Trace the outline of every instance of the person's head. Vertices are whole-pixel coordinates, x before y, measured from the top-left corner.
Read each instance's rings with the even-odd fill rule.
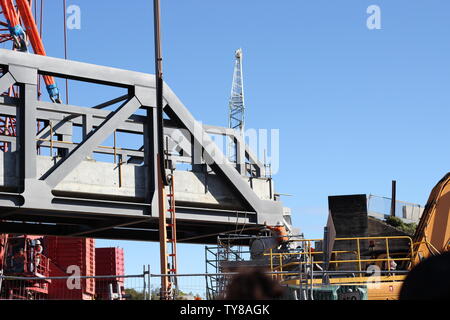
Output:
[[[410,271],[403,284],[400,294],[400,300],[450,300],[450,252],[448,252],[440,255],[431,257],[423,261]]]
[[[272,300],[281,298],[283,296],[284,290],[282,286],[262,269],[250,268],[240,269],[238,274],[234,276],[228,284],[223,298],[227,300]]]

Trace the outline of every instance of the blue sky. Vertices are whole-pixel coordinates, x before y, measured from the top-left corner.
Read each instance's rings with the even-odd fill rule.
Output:
[[[274,178],[278,192],[293,194],[283,198],[285,205],[292,208],[294,224],[304,232],[306,237],[320,237],[327,213],[327,196],[341,194],[366,193],[389,196],[391,180],[397,179],[397,199],[424,204],[433,186],[448,170],[450,159],[448,124],[450,116],[450,18],[450,2],[434,0],[369,0],[289,0],[271,1],[267,0],[225,1],[196,0],[172,1],[162,0],[164,78],[197,119],[209,124],[227,126],[227,103],[231,85],[234,50],[240,47],[244,49],[244,74],[248,128],[280,129],[280,170]],[[81,30],[69,30],[69,59],[150,73],[154,73],[152,0],[112,1],[68,0],[68,4],[75,4],[81,7]],[[97,245],[125,247],[126,273],[140,273],[144,264],[151,264],[153,271],[158,272],[158,244],[99,240]],[[44,42],[49,56],[63,57],[62,1],[45,1]],[[179,272],[204,272],[204,246],[179,245]],[[367,7],[374,4],[381,7],[381,30],[370,30],[366,27]],[[71,98],[78,103],[94,104],[99,98],[95,91],[72,88]]]

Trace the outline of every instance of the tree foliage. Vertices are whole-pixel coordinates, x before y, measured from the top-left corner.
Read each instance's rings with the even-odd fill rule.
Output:
[[[397,217],[390,216],[386,218],[386,223],[410,235],[414,234],[417,227],[417,223],[406,223],[401,219]]]

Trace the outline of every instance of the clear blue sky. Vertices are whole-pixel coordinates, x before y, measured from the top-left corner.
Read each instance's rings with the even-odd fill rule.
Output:
[[[238,0],[216,1],[206,0],[172,1],[162,0],[163,43],[165,79],[197,119],[209,124],[227,126],[227,103],[231,84],[234,50],[240,47],[244,50],[244,71],[247,112],[247,127],[280,129],[280,171],[275,177],[277,192],[294,194],[284,198],[285,204],[292,208],[294,225],[302,229],[306,237],[320,237],[327,213],[327,196],[341,194],[368,193],[389,196],[391,179],[397,179],[397,199],[424,204],[433,186],[448,170],[450,162],[448,123],[450,116],[450,2],[445,0],[333,0],[285,0],[279,1],[257,0]],[[151,73],[154,73],[152,0],[112,1],[68,0],[68,4],[78,4],[81,9],[81,30],[69,30],[69,57],[75,60]],[[158,271],[158,244],[99,240],[97,245],[116,245],[126,248],[126,273],[139,273],[143,264],[151,264],[154,271]],[[49,56],[63,57],[62,1],[46,1],[44,40]],[[179,272],[204,272],[203,246],[180,245]],[[382,30],[370,30],[366,27],[367,7],[373,4],[380,5]],[[76,102],[99,100],[95,91],[82,91],[75,88],[71,94]]]

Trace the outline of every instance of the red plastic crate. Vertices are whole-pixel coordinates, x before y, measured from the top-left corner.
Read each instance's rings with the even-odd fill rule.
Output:
[[[88,238],[51,237],[46,237],[44,241],[46,254],[51,259],[52,263],[50,274],[53,276],[59,276],[66,275],[67,266],[76,265],[80,267],[81,276],[95,276],[95,240]],[[49,287],[49,299],[92,299],[95,293],[95,279],[81,279],[81,290],[71,290],[67,288],[66,281],[58,280],[53,282]]]
[[[95,248],[96,275],[123,275],[125,270],[124,269],[124,252],[122,248]]]
[[[124,252],[122,248],[95,248],[96,274],[97,276],[106,275],[124,275]],[[124,278],[98,278],[96,281],[96,294],[98,299],[105,300],[109,299],[110,284],[116,294],[119,289],[123,295],[124,293]]]

